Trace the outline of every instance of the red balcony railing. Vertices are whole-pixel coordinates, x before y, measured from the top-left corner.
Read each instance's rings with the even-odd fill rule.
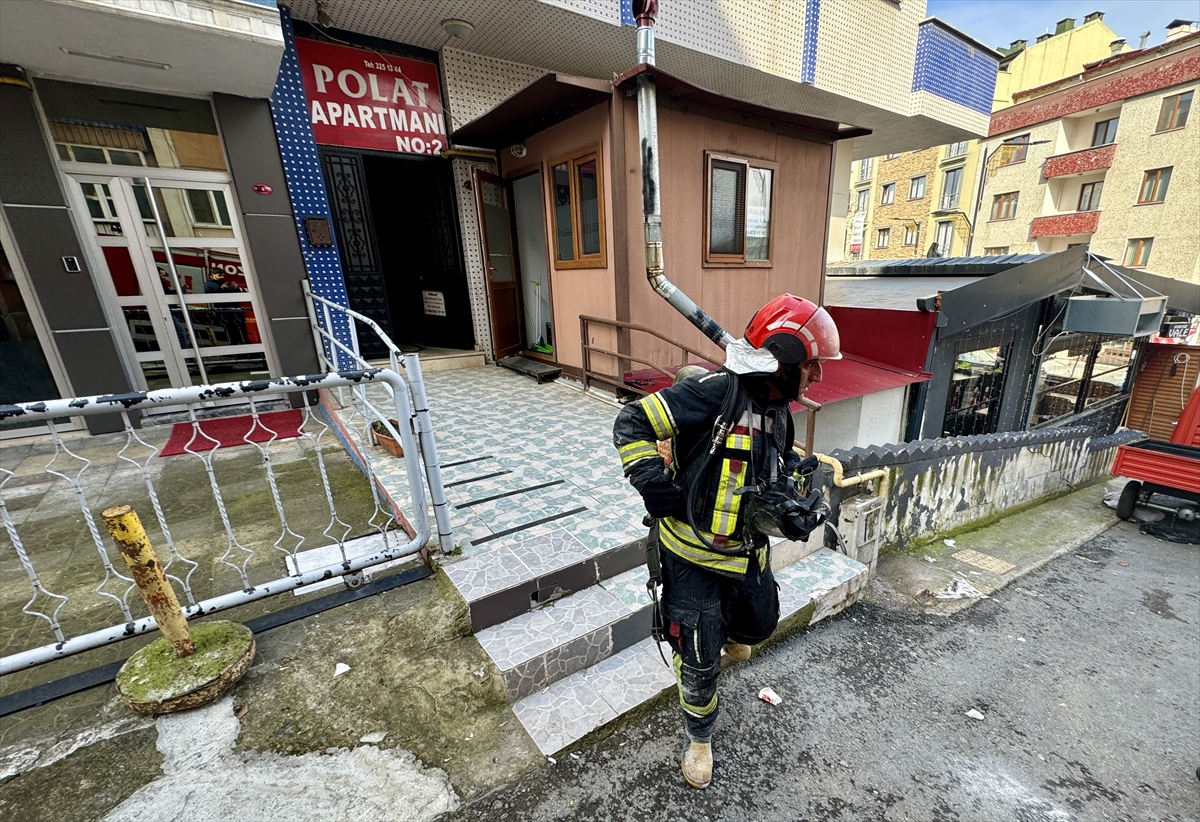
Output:
[[[1116,144],[1111,144],[1104,146],[1096,147],[1050,157],[1043,164],[1043,178],[1048,179],[1073,174],[1108,168],[1112,166],[1116,148]]]
[[[1097,227],[1101,211],[1086,211],[1049,216],[1037,217],[1031,222],[1030,233],[1031,237],[1035,239],[1040,237],[1059,236],[1094,233]]]

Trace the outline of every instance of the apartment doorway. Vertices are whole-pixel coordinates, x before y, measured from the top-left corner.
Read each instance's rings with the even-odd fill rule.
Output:
[[[416,353],[431,347],[471,351],[475,343],[450,163],[444,158],[352,149],[336,146],[319,147],[350,307],[375,321],[402,350]],[[360,330],[359,349],[369,359],[388,357],[387,349],[373,335]]]

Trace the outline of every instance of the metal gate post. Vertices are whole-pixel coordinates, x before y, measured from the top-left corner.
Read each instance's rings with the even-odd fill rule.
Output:
[[[434,509],[434,515],[438,530],[439,547],[443,555],[450,555],[455,549],[447,502],[426,394],[419,358],[415,355],[404,355],[404,366],[408,379],[408,387],[413,400],[413,409],[418,423],[419,441]],[[397,358],[393,352],[393,361]]]

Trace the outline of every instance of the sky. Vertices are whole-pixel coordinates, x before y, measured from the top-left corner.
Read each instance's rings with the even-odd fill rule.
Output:
[[[1053,32],[1057,21],[1072,16],[1079,26],[1086,15],[1094,11],[1105,11],[1104,22],[1135,49],[1143,32],[1150,30],[1149,46],[1162,43],[1166,35],[1166,24],[1175,19],[1200,20],[1200,0],[927,0],[927,15],[938,17],[976,39],[992,47],[1006,46],[1014,40],[1025,39],[1032,45],[1036,37],[1048,31]]]

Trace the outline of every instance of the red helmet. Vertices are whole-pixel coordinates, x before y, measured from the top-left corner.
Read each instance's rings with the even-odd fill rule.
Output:
[[[771,300],[756,313],[747,326],[744,337],[754,347],[767,350],[783,364],[794,364],[814,359],[827,360],[841,358],[839,334],[833,319],[825,309],[808,300],[785,293]]]

